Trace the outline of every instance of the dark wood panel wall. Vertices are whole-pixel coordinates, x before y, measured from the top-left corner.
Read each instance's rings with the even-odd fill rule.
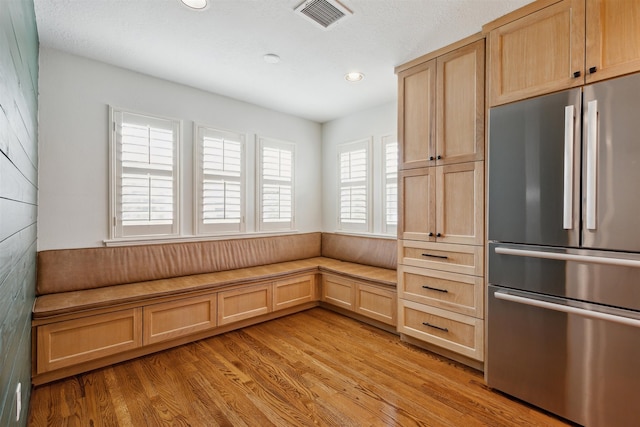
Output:
[[[26,425],[30,392],[31,352],[30,320],[35,291],[36,263],[37,176],[38,104],[38,43],[33,0],[4,0],[0,6],[0,426]],[[20,382],[22,391],[20,421],[16,423],[17,408],[16,401],[16,388]]]

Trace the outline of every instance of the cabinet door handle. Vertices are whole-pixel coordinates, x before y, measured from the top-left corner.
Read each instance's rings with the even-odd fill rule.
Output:
[[[433,232],[429,232],[428,235],[430,237],[431,237],[435,234]]]
[[[597,71],[597,67],[594,66],[589,68],[589,73],[592,74],[596,72]]]
[[[440,233],[436,233],[436,237],[442,237],[444,236]]]
[[[573,77],[576,78],[580,77],[581,76],[581,72],[579,71],[577,71],[573,73]]]
[[[429,159],[431,161],[435,160],[434,159],[434,156],[430,156]]]
[[[423,322],[422,324],[425,326],[436,329],[446,332],[448,332],[448,328],[444,327],[442,327],[428,323],[429,322]]]
[[[444,289],[436,288],[425,285],[423,285],[422,288],[429,290],[435,291],[443,293],[448,293],[448,290]]]
[[[438,155],[437,158],[439,160],[443,158],[441,155]]]
[[[442,259],[448,259],[448,257],[446,256],[440,255],[436,255],[424,253],[420,254],[425,257],[439,258]]]

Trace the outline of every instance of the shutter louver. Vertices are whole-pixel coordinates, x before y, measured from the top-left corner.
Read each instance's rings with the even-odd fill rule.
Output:
[[[370,223],[369,219],[370,193],[369,182],[370,178],[369,165],[369,141],[353,143],[342,145],[339,155],[340,179],[339,220],[340,228],[347,230],[362,231],[368,231]]]
[[[114,112],[115,126],[115,146],[114,183],[116,191],[114,215],[116,219],[113,235],[117,237],[152,235],[168,235],[177,233],[177,150],[179,122],[124,112]]]
[[[260,228],[265,230],[276,229],[293,229],[293,213],[294,195],[293,188],[294,154],[292,145],[283,143],[261,140],[260,173]]]
[[[384,143],[385,169],[385,210],[384,215],[386,232],[394,232],[397,227],[398,217],[397,209],[398,201],[398,185],[397,181],[398,173],[398,146],[397,142],[393,141]]]
[[[244,173],[243,169],[244,137],[240,134],[200,127],[197,131],[198,138],[197,145],[200,170],[200,177],[198,183],[199,201],[198,206],[199,212],[198,233],[231,232],[238,232],[243,231],[244,203]]]

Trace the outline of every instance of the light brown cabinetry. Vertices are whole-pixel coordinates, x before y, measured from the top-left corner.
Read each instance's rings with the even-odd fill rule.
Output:
[[[168,340],[200,331],[215,328],[216,326],[217,300],[216,293],[208,295],[183,299],[162,303],[150,305],[143,307],[143,343],[146,345]]]
[[[49,324],[37,327],[37,347],[43,351],[38,351],[37,358],[37,373],[41,373],[67,367],[141,347],[143,342],[142,335],[142,308],[136,308]]]
[[[348,310],[389,325],[395,326],[397,315],[397,292],[378,286],[329,274],[323,274],[322,279],[322,290],[321,301]]]
[[[318,300],[318,292],[316,284],[315,275],[304,276],[278,281],[273,284],[273,311],[275,311]]]
[[[496,105],[577,86],[640,70],[640,2],[623,0],[540,0],[486,25],[482,30],[489,34],[490,105]]]
[[[484,163],[480,161],[401,171],[399,185],[399,211],[401,238],[405,239],[464,244],[483,244],[484,170]]]
[[[405,169],[481,160],[484,155],[484,120],[482,112],[484,107],[484,40],[478,40],[456,50],[414,65],[414,61],[398,68],[399,86],[399,114],[400,168]]]
[[[403,338],[477,367],[483,359],[483,305],[484,186],[484,38],[475,36],[399,67],[399,139],[402,156],[399,174],[398,312],[397,329]],[[435,102],[418,102],[415,98],[433,93],[423,88],[431,81],[426,77],[436,63]],[[416,149],[418,135],[430,135],[431,139],[421,141],[422,149]],[[435,131],[423,124],[435,122]],[[406,83],[418,75],[422,76],[410,84]],[[422,117],[427,110],[433,117]],[[411,149],[403,151],[407,142]],[[408,93],[417,88],[419,93]],[[426,107],[434,104],[435,110]],[[420,106],[416,112],[411,109]]]
[[[269,283],[255,285],[248,287],[219,292],[217,297],[218,309],[218,325],[223,325],[261,315],[266,314],[272,311],[272,285]]]

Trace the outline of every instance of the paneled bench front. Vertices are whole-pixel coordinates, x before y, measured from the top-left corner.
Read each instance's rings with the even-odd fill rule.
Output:
[[[43,251],[38,254],[38,282],[32,322],[33,352],[32,382],[36,385],[105,366],[313,307],[319,304],[395,332],[396,321],[396,240],[325,233],[307,233],[293,235],[187,243]]]

